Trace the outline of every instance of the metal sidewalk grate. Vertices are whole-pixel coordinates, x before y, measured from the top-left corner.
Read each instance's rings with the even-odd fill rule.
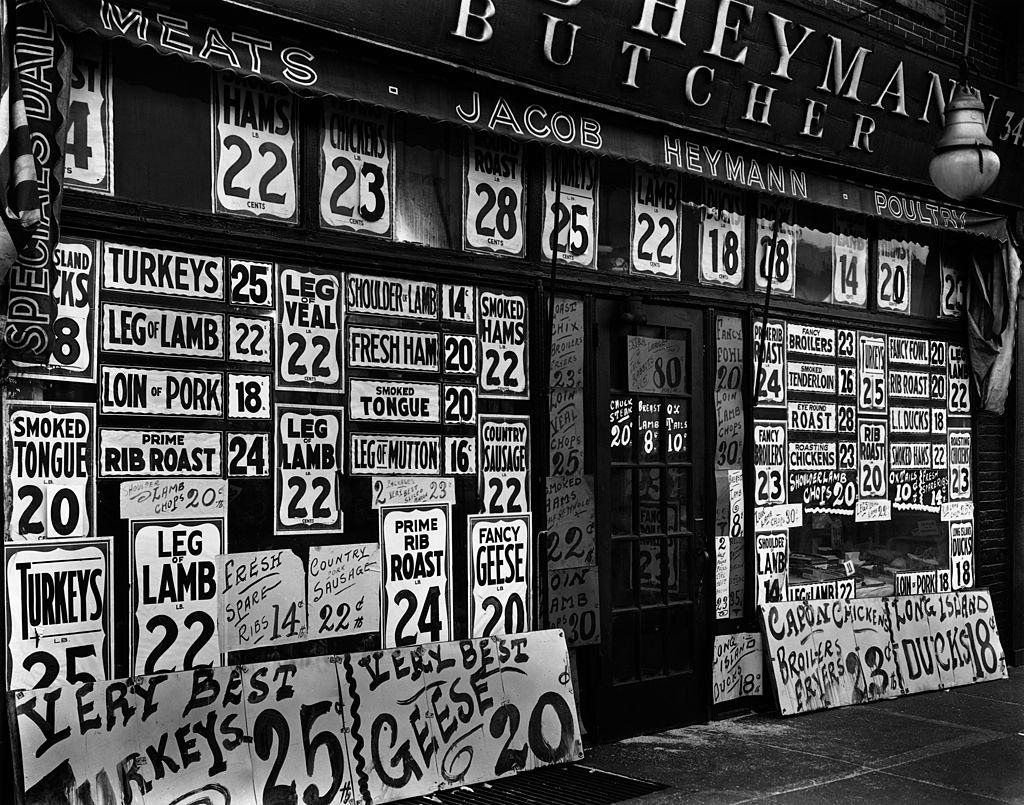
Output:
[[[578,764],[549,767],[469,787],[444,791],[427,797],[403,800],[404,805],[609,805],[667,789],[666,785],[614,774]]]

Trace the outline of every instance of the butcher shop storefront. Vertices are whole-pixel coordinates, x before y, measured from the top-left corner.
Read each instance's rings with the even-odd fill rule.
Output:
[[[987,477],[1006,477],[1015,432],[1007,419],[1020,266],[1014,188],[1024,96],[1007,86],[981,86],[1003,174],[983,201],[951,203],[926,178],[956,69],[782,0],[600,3],[447,0],[443,3],[195,2],[7,0],[8,82],[22,94],[26,120],[8,139],[35,154],[37,221],[7,222],[19,258],[3,281],[5,637],[11,756],[25,802],[127,803],[147,794],[282,802],[299,787],[306,802],[389,801],[582,758],[584,742],[710,720],[743,706],[797,713],[1005,676],[1010,599],[987,591],[978,544],[1013,546],[1011,536],[974,515]]]

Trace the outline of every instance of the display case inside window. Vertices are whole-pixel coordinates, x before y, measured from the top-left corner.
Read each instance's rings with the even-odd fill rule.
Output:
[[[447,249],[455,248],[458,244],[459,210],[461,206],[459,174],[462,164],[461,157],[463,134],[454,128],[406,115],[397,115],[395,119],[395,218],[394,231],[396,240]]]
[[[867,304],[868,269],[868,231],[866,223],[854,217],[840,215],[820,207],[804,204],[796,207],[796,297],[802,300],[864,308]]]
[[[885,226],[880,233],[877,245],[877,262],[876,303],[879,310],[932,318],[938,315],[939,304],[940,260],[939,238],[929,232],[908,227]]]

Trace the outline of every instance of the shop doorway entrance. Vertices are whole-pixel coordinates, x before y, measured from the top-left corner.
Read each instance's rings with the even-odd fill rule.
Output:
[[[707,572],[704,489],[705,453],[703,314],[698,311],[654,305],[630,310],[621,300],[597,301],[597,362],[596,518],[601,588],[602,642],[600,728],[603,735],[636,733],[707,720],[707,676],[709,661],[705,647],[708,611],[703,575]]]

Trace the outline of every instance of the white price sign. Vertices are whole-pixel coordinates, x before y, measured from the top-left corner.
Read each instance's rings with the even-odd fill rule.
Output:
[[[146,675],[187,670],[204,665],[220,665],[218,626],[218,589],[217,556],[224,552],[224,519],[168,519],[131,522],[132,582],[131,590],[133,615],[130,650],[132,675]]]
[[[886,415],[888,406],[887,384],[886,379],[887,364],[886,341],[883,337],[857,332],[857,386],[858,410],[862,413]]]
[[[228,467],[228,477],[269,477],[270,453],[269,434],[263,433],[228,433],[226,438]]]
[[[887,465],[888,435],[887,422],[883,419],[876,420],[860,419],[858,423],[857,435],[858,481],[858,498],[865,499],[887,498],[888,493]]]
[[[319,205],[321,222],[326,225],[350,231],[380,235],[390,234],[393,216],[393,187],[391,118],[388,112],[352,102],[343,102],[328,98],[324,100],[321,148],[321,187]]]
[[[887,239],[880,239],[878,243],[878,270],[876,303],[880,309],[906,313],[910,311],[911,285],[911,244],[907,242]]]
[[[269,375],[238,374],[229,373],[227,377],[228,409],[228,418],[249,419],[269,419],[271,415],[271,379]]]
[[[7,524],[4,541],[32,540],[90,536],[95,506],[93,478],[96,457],[95,405],[8,400],[4,407],[4,520]]]
[[[420,508],[406,507],[389,507],[380,509],[381,560],[381,632],[383,649],[449,640],[451,635],[450,508],[447,504]]]
[[[544,214],[542,234],[542,256],[549,263],[557,248],[558,259],[567,264],[591,268],[596,266],[598,171],[598,161],[596,155],[548,149],[544,195]]]
[[[277,314],[277,365],[276,388],[320,392],[343,392],[341,348],[343,325],[341,275],[326,269],[282,267],[279,272],[279,286]]]
[[[524,295],[481,292],[479,298],[478,331],[482,363],[479,375],[480,393],[482,397],[526,397],[529,393],[527,362],[528,327],[528,302]]]
[[[112,126],[112,70],[109,56],[96,40],[83,36],[75,42],[67,123],[67,141],[65,153],[65,186],[107,194],[113,193]]]
[[[964,349],[961,345],[950,344],[948,348],[947,375],[948,410],[950,416],[965,416],[970,414],[969,366],[964,353]]]
[[[939,315],[943,317],[958,318],[962,315],[966,293],[966,284],[963,274],[949,263],[950,255],[944,250],[940,250],[940,308]]]
[[[678,279],[680,274],[679,252],[681,235],[679,221],[679,212],[681,204],[679,182],[676,175],[658,172],[637,164],[634,168],[633,179],[630,269],[632,273],[652,275]]]
[[[276,411],[276,471],[275,480],[276,518],[275,533],[315,533],[327,530],[340,531],[343,525],[340,484],[344,452],[342,413],[339,409],[325,406],[296,406],[278,405]]]
[[[776,504],[783,504],[787,502],[787,439],[785,422],[758,421],[754,426],[755,503],[758,507]]]
[[[213,211],[240,215],[275,218],[293,222],[297,221],[297,180],[294,96],[273,90],[257,79],[240,77],[220,71],[213,71],[213,161],[215,180],[213,195]]]
[[[759,205],[759,216],[757,220],[755,263],[756,261],[755,284],[758,291],[766,291],[771,277],[772,293],[782,296],[794,296],[797,248],[797,228],[791,223],[793,216],[791,205],[781,206],[777,204],[761,201]],[[777,235],[775,233],[775,222],[779,215],[783,220],[779,223]],[[774,252],[772,246],[774,240]]]
[[[530,427],[529,416],[480,415],[479,420],[480,487],[485,512],[494,514],[511,513],[523,513],[529,511],[530,479]]]
[[[947,435],[948,453],[949,501],[968,500],[972,499],[971,464],[971,431],[966,429],[950,429]]]
[[[832,298],[835,303],[861,307],[866,307],[868,283],[867,273],[868,269],[868,238],[858,231],[851,230],[832,234]]]
[[[786,404],[786,323],[777,321],[768,321],[766,331],[762,332],[762,321],[756,320],[753,327],[753,341],[755,355],[760,354],[760,360],[755,359],[754,369],[757,373],[755,384],[756,405],[760,407],[777,407],[784,408]]]
[[[704,206],[701,211],[700,236],[700,282],[737,287],[741,287],[743,281],[744,251],[744,217],[742,213],[742,197],[740,193],[706,185]]]
[[[530,559],[531,531],[531,515],[525,512],[522,516],[492,515],[469,516],[469,599],[470,635],[475,638],[518,634],[530,630],[531,620],[529,611],[531,570]]]
[[[465,200],[464,240],[468,249],[518,256],[524,253],[523,221],[524,217],[524,180],[522,168],[522,152],[520,143],[491,135],[475,134],[469,138],[466,157],[464,194]]]

